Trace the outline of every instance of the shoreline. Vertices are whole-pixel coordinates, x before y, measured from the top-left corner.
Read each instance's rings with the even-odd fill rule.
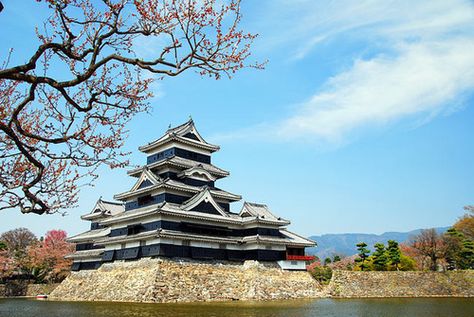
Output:
[[[349,297],[333,296],[306,298],[273,299],[257,300],[220,300],[185,302],[145,302],[127,301],[95,300],[78,300],[49,298],[45,299],[37,299],[40,301],[60,302],[83,303],[119,303],[142,304],[155,304],[172,305],[176,304],[183,305],[206,304],[230,304],[234,303],[247,304],[262,304],[269,303],[267,304],[278,303],[295,303],[301,301],[306,301],[311,302],[317,300],[329,299],[334,300],[354,300],[359,299],[363,300],[368,299],[374,300],[397,299],[470,299],[474,299],[474,296],[444,295],[432,295],[430,296],[410,296],[388,297]],[[37,300],[35,296],[10,296],[8,297],[0,297],[0,300],[7,299],[26,299]]]

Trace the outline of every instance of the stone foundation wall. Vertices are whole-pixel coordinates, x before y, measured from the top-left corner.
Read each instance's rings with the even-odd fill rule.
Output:
[[[366,272],[334,271],[332,279],[327,290],[330,295],[335,297],[352,298],[362,298],[367,297],[371,298],[384,297],[474,297],[474,270],[468,271],[452,271],[444,273],[436,272]]]
[[[29,284],[27,288],[27,291],[26,296],[35,296],[39,294],[44,294],[49,295],[59,284]]]
[[[206,301],[259,300],[321,297],[323,293],[321,286],[306,272],[285,271],[274,265],[265,265],[251,260],[243,264],[221,263],[210,263],[191,261],[173,261],[166,259],[158,259],[144,258],[137,261],[123,262],[125,261],[104,264],[97,270],[74,272],[58,287],[51,293],[50,298],[61,300],[106,301],[157,302],[185,302]]]
[[[427,272],[365,272],[335,271],[329,285],[323,289],[307,272],[283,271],[275,264],[264,264],[249,260],[245,264],[199,262],[190,260],[174,261],[176,260],[143,258],[137,261],[121,261],[104,264],[97,270],[73,272],[50,294],[49,298],[59,300],[153,302],[185,302],[208,301],[253,300],[329,297],[350,298],[407,297],[474,297],[474,271],[459,271],[443,273]],[[47,293],[49,291],[36,289],[30,294]],[[0,284],[0,297],[3,288]]]
[[[26,281],[12,281],[5,284],[0,284],[0,297],[4,297],[27,296],[35,296],[39,294],[44,294],[48,295],[60,284],[30,284]]]

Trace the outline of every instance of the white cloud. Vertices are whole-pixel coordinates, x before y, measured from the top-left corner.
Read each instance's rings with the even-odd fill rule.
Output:
[[[355,130],[381,126],[405,118],[421,117],[426,121],[440,114],[455,110],[464,96],[472,92],[474,87],[474,3],[467,1],[392,1],[356,1],[320,2],[303,0],[296,3],[281,1],[270,9],[272,19],[280,18],[283,22],[278,37],[272,38],[266,43],[267,48],[294,47],[289,56],[296,63],[305,63],[315,48],[323,42],[333,40],[332,45],[336,45],[341,35],[363,43],[363,48],[372,51],[370,58],[355,58],[349,68],[332,77],[313,95],[300,104],[292,115],[273,125],[279,127],[279,135],[290,139],[315,138],[333,141],[340,140]],[[362,56],[363,52],[355,51],[353,56]],[[260,127],[254,130],[266,131]]]
[[[338,139],[352,130],[369,125],[384,124],[400,118],[421,113],[434,115],[450,107],[447,103],[452,102],[461,95],[474,87],[474,40],[454,39],[447,41],[408,45],[400,47],[396,57],[385,57],[381,55],[369,60],[357,60],[351,69],[330,79],[325,88],[303,103],[298,113],[280,123],[280,134],[291,138],[306,135],[312,135],[331,140]]]

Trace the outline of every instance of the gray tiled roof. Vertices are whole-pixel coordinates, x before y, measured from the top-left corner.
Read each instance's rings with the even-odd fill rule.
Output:
[[[181,167],[187,169],[198,165],[213,175],[222,177],[224,176],[228,176],[229,172],[215,166],[215,165],[204,163],[198,162],[188,159],[183,158],[176,156],[172,156],[172,157],[147,165],[149,169],[153,169],[167,164],[180,166]],[[136,176],[140,175],[141,172],[144,167],[140,167],[129,171],[128,172],[129,175]]]
[[[260,204],[248,202],[244,202],[242,209],[239,215],[245,217],[246,215],[251,216],[259,217],[260,218],[270,220],[285,220],[281,218],[274,215],[265,204]]]
[[[90,220],[102,218],[115,215],[124,212],[124,206],[122,203],[118,202],[112,202],[99,199],[96,203],[92,211],[89,213],[81,216],[82,219],[86,220]]]
[[[91,250],[77,251],[71,254],[66,255],[65,258],[72,259],[77,259],[90,258],[99,257],[103,254],[104,250],[105,249],[95,249]]]
[[[74,236],[70,237],[67,238],[67,241],[72,242],[76,242],[92,240],[98,238],[107,236],[110,232],[111,228],[102,228],[104,229],[91,230],[84,232]]]
[[[114,196],[117,199],[123,200],[131,196],[144,194],[163,187],[173,188],[173,189],[185,191],[193,193],[197,193],[201,191],[205,186],[194,186],[186,184],[176,180],[168,179],[164,179],[160,183],[133,191],[129,191],[118,194]],[[211,194],[221,198],[227,199],[233,201],[237,201],[241,199],[241,196],[216,188],[210,188]]]
[[[164,135],[158,139],[147,144],[139,147],[139,151],[147,152],[151,151],[157,147],[161,145],[165,144],[171,141],[176,141],[187,144],[192,146],[204,148],[211,151],[215,151],[219,150],[219,146],[211,144],[205,141],[196,129],[194,123],[192,119],[191,119],[185,123],[174,128],[168,129]],[[195,134],[199,140],[190,139],[183,136],[190,132]]]

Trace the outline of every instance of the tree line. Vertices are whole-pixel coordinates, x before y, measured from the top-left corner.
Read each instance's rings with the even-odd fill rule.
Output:
[[[369,250],[368,246],[364,241],[356,244],[358,253],[351,256],[335,255],[331,258],[326,258],[322,260],[318,258],[307,266],[308,270],[315,278],[324,283],[329,282],[333,269],[357,271],[412,271],[416,270],[425,271],[440,271],[474,269],[474,206],[465,206],[466,213],[450,228],[445,233],[439,233],[434,229],[422,230],[418,235],[411,237],[407,243],[400,243],[394,240],[387,241],[387,245],[379,242],[374,244],[373,251]]]
[[[59,282],[67,276],[70,270],[71,260],[63,258],[68,254],[74,251],[74,245],[66,241],[67,233],[62,230],[51,230],[47,232],[44,237],[37,238],[34,233],[25,228],[19,228],[5,232],[0,235],[0,282],[5,282],[18,279],[29,280],[36,283],[52,283]]]

